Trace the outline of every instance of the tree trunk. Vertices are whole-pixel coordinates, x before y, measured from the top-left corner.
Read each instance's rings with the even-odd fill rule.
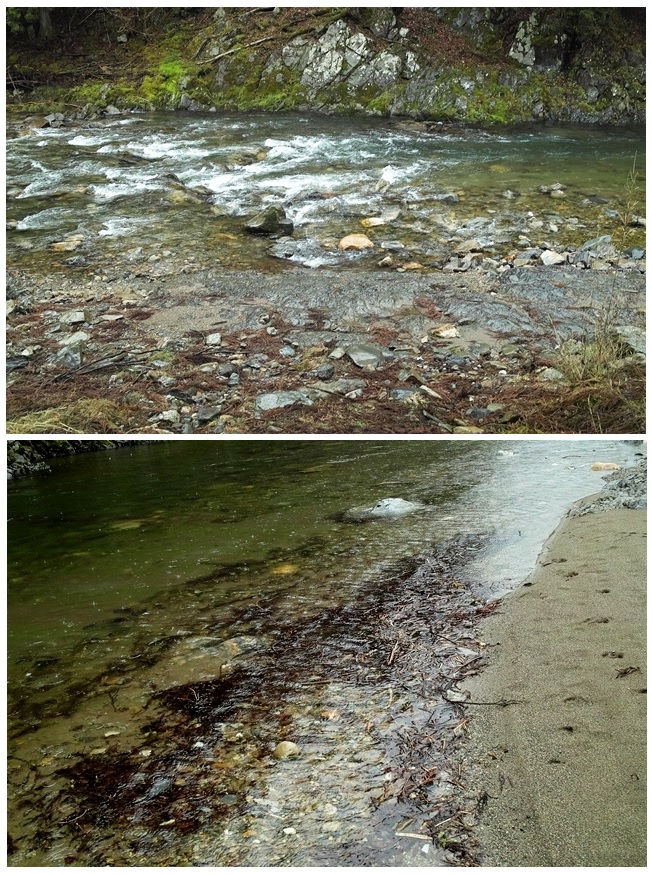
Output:
[[[50,42],[54,36],[54,28],[51,14],[53,7],[39,7],[39,17],[38,40],[39,42],[44,43]]]

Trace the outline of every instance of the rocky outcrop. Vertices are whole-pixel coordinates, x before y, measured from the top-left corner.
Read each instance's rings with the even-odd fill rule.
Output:
[[[187,32],[187,45],[168,56],[163,32],[158,46],[150,46],[143,70],[117,69],[109,81],[68,89],[66,101],[79,105],[84,116],[130,108],[161,108],[191,111],[308,109],[328,112],[407,116],[425,120],[493,124],[534,121],[615,124],[643,123],[645,108],[645,33],[644,10],[605,8],[384,7],[308,8],[263,7],[252,9],[219,7],[210,16],[202,9],[188,11],[189,17],[202,15],[200,24]],[[8,66],[11,81],[27,77],[10,61]],[[61,124],[50,109],[45,124]],[[25,103],[21,90],[14,87],[15,100]],[[52,72],[48,66],[46,79],[52,86]]]
[[[630,45],[626,51],[614,49],[611,57],[594,56],[577,48],[579,23],[565,29],[562,15],[553,27],[543,9],[534,9],[516,24],[503,10],[490,8],[430,8],[424,9],[354,8],[319,33],[300,34],[267,55],[258,80],[260,94],[295,95],[293,103],[332,112],[357,111],[382,115],[402,115],[434,120],[494,123],[538,120],[605,123],[641,122],[644,110],[645,59],[643,53]],[[228,98],[230,88],[246,86],[236,53],[219,67],[216,82]],[[260,64],[260,55],[252,51],[248,63]],[[454,54],[450,48],[450,40],[456,41]]]

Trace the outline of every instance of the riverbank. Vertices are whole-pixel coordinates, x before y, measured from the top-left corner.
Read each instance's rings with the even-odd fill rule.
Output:
[[[7,479],[18,477],[50,472],[48,460],[61,456],[67,456],[96,451],[116,448],[143,443],[145,441],[131,440],[91,440],[87,441],[43,440],[36,441],[7,441]]]
[[[112,109],[252,110],[311,110],[487,124],[535,121],[610,124],[641,123],[645,112],[645,22],[640,10],[547,10],[543,17],[538,9],[463,8],[222,7],[203,9],[93,9],[82,16],[61,9],[13,10],[9,19],[8,94],[10,103],[33,113],[73,112],[81,119]]]
[[[434,274],[284,270],[274,274],[212,270],[171,258],[136,269],[116,263],[96,271],[69,274],[14,271],[9,278],[7,430],[10,434],[57,433],[97,434],[246,433],[601,433],[636,434],[644,431],[645,334],[640,325],[645,296],[645,277],[637,271],[599,272],[566,267],[515,267],[502,274],[478,268],[463,274]]]
[[[464,685],[472,702],[505,703],[504,707],[467,705],[471,720],[467,756],[480,799],[484,801],[476,833],[480,841],[479,859],[484,866],[645,866],[646,862],[646,602],[646,511],[640,494],[644,487],[644,471],[629,496],[611,482],[595,500],[578,504],[547,542],[535,572],[516,593],[504,600],[502,610],[481,622],[481,636],[491,647],[488,669]]]

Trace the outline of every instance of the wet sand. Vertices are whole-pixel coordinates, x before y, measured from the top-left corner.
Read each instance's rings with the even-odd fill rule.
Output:
[[[480,635],[491,646],[489,668],[465,684],[472,702],[516,701],[508,705],[467,705],[471,719],[469,757],[480,792],[487,791],[486,804],[479,816],[482,866],[646,866],[646,511],[621,509],[565,519],[544,547],[537,568],[520,589],[506,599],[501,610],[483,622]]]

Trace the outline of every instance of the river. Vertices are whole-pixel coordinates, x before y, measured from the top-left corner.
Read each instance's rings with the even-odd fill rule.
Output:
[[[378,263],[378,252],[340,252],[336,245],[343,236],[364,231],[361,220],[372,217],[378,224],[366,230],[376,244],[428,265],[442,260],[450,238],[475,240],[488,256],[500,257],[527,238],[552,247],[577,246],[599,233],[622,233],[621,215],[637,194],[627,193],[628,176],[635,165],[641,187],[645,169],[645,143],[643,130],[532,126],[484,130],[422,125],[394,120],[290,114],[216,114],[154,113],[123,115],[56,128],[35,129],[11,119],[7,140],[8,252],[15,265],[51,267],[63,261],[78,267],[81,253],[96,265],[110,265],[116,254],[135,264],[162,261],[182,252],[186,260],[225,268],[279,270],[285,265],[367,268]],[[294,225],[293,238],[271,246],[267,239],[241,234],[244,222],[271,204],[283,208]],[[49,246],[78,233],[85,241],[76,255],[70,255],[80,243],[56,253]],[[538,190],[556,184],[565,187],[558,200]]]
[[[400,741],[422,714],[415,691],[387,678],[401,637],[375,667],[373,650],[403,610],[406,630],[429,596],[431,584],[412,593],[409,574],[428,556],[441,573],[439,609],[453,604],[466,579],[460,606],[492,603],[528,576],[543,543],[572,502],[601,488],[601,474],[590,469],[595,460],[632,464],[640,447],[624,441],[247,441],[162,441],[52,461],[52,473],[9,482],[8,499],[10,785],[9,822],[13,865],[449,865],[412,825],[415,806],[432,806],[445,781],[441,770],[438,788],[390,799],[388,775],[405,753]],[[352,507],[369,507],[382,497],[401,497],[417,507],[403,517],[352,523],[341,513]],[[467,659],[475,646],[469,625],[464,648],[447,637],[441,659]],[[446,700],[437,699],[438,719],[430,726],[444,736],[455,716]],[[279,740],[299,741],[301,757],[277,761],[271,754]]]

